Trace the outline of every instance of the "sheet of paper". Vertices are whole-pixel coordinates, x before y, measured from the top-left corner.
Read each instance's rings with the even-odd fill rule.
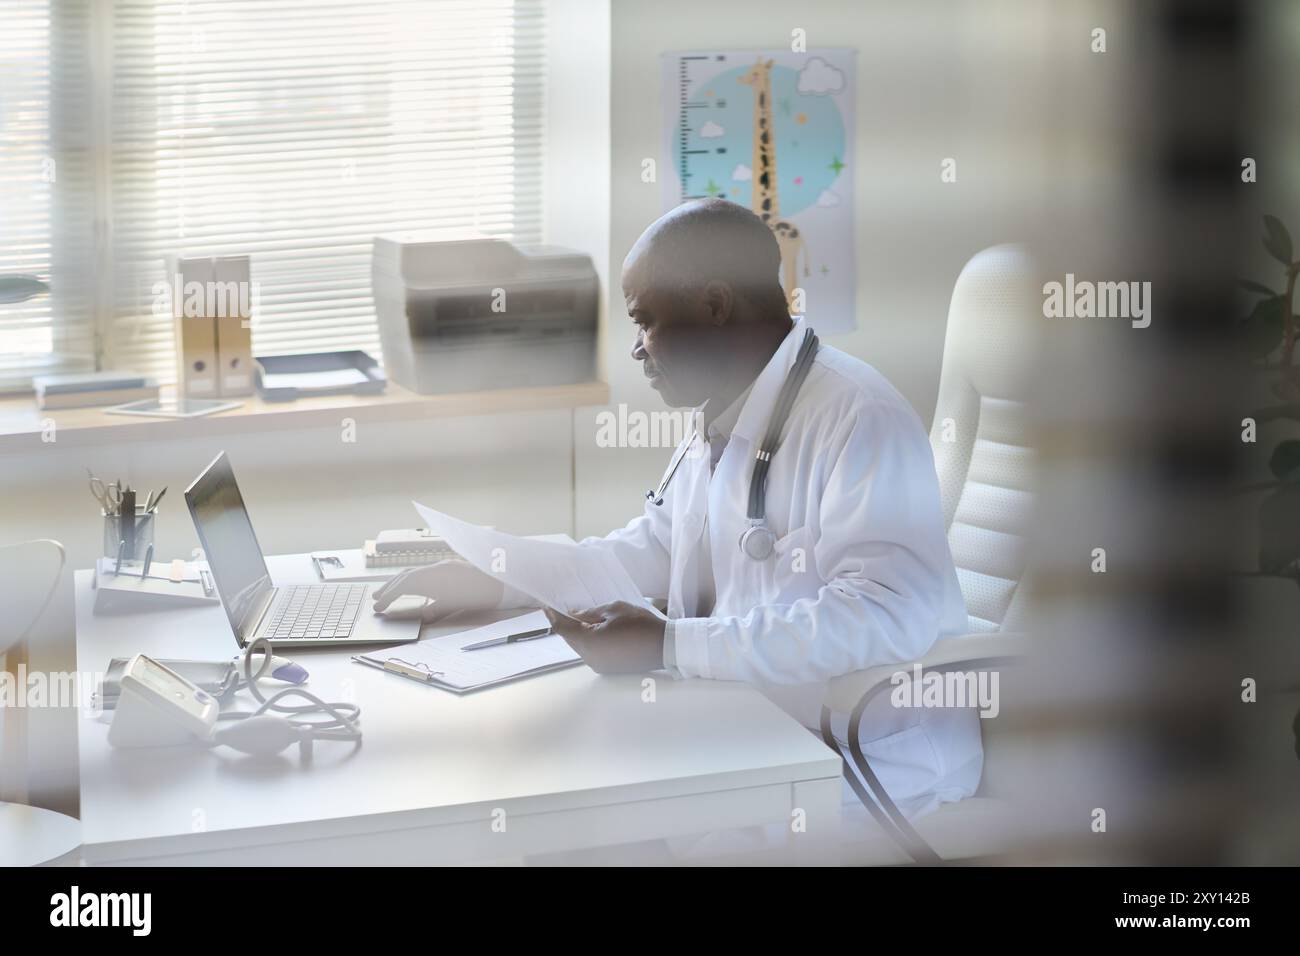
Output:
[[[577,611],[616,601],[623,601],[652,608],[621,564],[607,552],[567,542],[520,537],[468,523],[413,502],[426,527],[444,538],[457,553],[481,570],[525,593],[543,605],[567,612]]]
[[[390,660],[431,672],[439,682],[458,689],[469,689],[581,660],[579,656],[558,634],[471,651],[461,650],[464,646],[481,641],[550,626],[542,611],[534,612],[469,630],[358,656],[380,665]]]
[[[263,388],[293,388],[308,389],[342,387],[366,383],[370,380],[362,370],[355,368],[293,373],[276,373],[263,375]]]

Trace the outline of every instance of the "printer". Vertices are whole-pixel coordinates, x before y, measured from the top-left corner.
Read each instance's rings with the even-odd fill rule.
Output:
[[[598,280],[591,258],[579,252],[551,246],[518,246],[497,238],[413,234],[375,237],[373,245],[372,282],[386,376],[409,390],[425,394],[586,382],[595,379],[598,293]]]

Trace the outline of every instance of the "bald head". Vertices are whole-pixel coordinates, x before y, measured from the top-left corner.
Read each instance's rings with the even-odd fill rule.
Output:
[[[624,277],[630,272],[641,288],[683,297],[697,292],[712,282],[725,283],[756,312],[788,315],[785,296],[779,283],[780,249],[769,228],[753,212],[733,202],[717,198],[683,203],[652,223],[636,242],[624,263]]]
[[[792,326],[786,298],[777,277],[781,266],[779,246],[768,227],[748,209],[719,198],[680,205],[647,227],[624,261],[622,282],[627,309],[638,329],[632,355],[670,406],[694,406],[739,395],[766,362]]]

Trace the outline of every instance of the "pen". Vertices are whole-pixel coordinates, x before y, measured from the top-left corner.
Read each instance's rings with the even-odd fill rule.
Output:
[[[119,541],[119,546],[114,569],[114,576],[119,575],[126,545],[125,539]]]
[[[148,546],[144,560],[141,578],[144,579],[148,577],[149,571],[153,556],[154,550],[154,543],[150,542]]]
[[[495,646],[515,643],[548,635],[551,630],[549,626],[537,629],[490,639],[463,646],[461,651],[470,651]]]
[[[136,492],[128,487],[122,492],[119,510],[119,519],[121,536],[126,542],[127,552],[133,557],[135,553]]]
[[[152,513],[156,512],[159,502],[161,501],[167,490],[167,486],[165,486],[158,494],[156,498],[152,497],[146,509],[147,512]]]

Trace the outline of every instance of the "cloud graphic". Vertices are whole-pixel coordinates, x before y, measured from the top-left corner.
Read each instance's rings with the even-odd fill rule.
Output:
[[[713,121],[708,121],[699,129],[699,136],[703,138],[715,138],[722,137],[725,133],[724,128],[720,125]]]
[[[827,189],[822,192],[817,200],[816,205],[820,207],[831,207],[838,206],[841,201],[839,196],[831,190]]]
[[[733,171],[731,177],[733,181],[752,181],[752,170],[744,164],[738,164]]]
[[[845,87],[844,74],[820,57],[812,57],[800,72],[797,87],[798,92],[802,94],[819,95],[835,94],[843,91]]]

